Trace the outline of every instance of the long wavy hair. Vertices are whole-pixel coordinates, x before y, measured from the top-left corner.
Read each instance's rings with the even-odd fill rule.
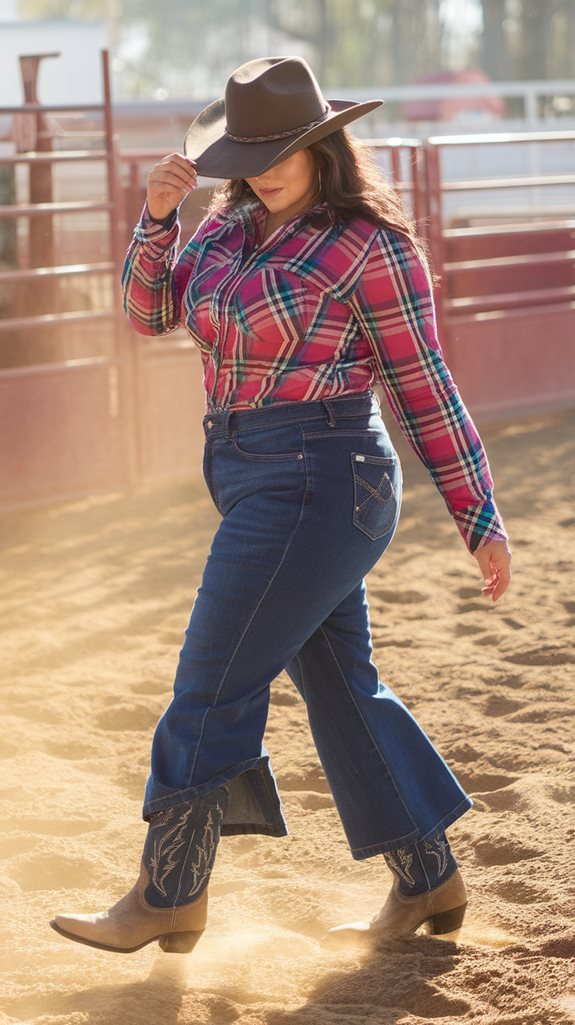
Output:
[[[314,212],[311,221],[316,227],[325,227],[331,221],[346,222],[357,216],[362,216],[376,225],[389,228],[404,235],[410,240],[423,263],[429,268],[429,258],[424,243],[417,233],[414,223],[405,210],[399,192],[386,179],[376,163],[367,145],[354,137],[347,128],[343,127],[309,146],[309,151],[319,172],[321,184],[321,197],[328,205],[328,210]],[[209,210],[210,214],[239,211],[253,203],[255,194],[244,179],[229,179],[217,188],[213,194]]]

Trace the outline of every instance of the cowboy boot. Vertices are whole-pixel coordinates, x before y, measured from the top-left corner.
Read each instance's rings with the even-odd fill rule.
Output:
[[[384,857],[395,878],[390,892],[380,912],[372,920],[355,922],[330,929],[323,941],[328,946],[344,945],[351,942],[373,944],[382,939],[415,933],[423,924],[431,935],[441,935],[461,928],[467,903],[465,886],[445,834],[441,832],[431,839],[385,853]]]
[[[74,941],[114,952],[130,953],[157,939],[163,951],[184,953],[193,950],[206,925],[208,896],[207,885],[213,865],[228,794],[227,788],[221,787],[204,796],[155,814],[150,819],[137,882],[128,894],[107,911],[90,915],[58,915],[49,923],[58,933]]]

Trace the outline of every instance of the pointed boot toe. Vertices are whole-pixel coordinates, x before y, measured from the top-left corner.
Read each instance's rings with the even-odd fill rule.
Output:
[[[207,795],[154,814],[150,818],[138,879],[134,887],[109,910],[93,915],[57,915],[49,924],[61,935],[73,941],[97,948],[120,953],[131,953],[156,940],[164,951],[182,953],[191,951],[205,928],[207,919],[207,888],[214,860],[228,793],[227,788],[221,787]]]
[[[432,890],[413,896],[407,896],[401,893],[396,879],[381,911],[370,921],[360,921],[347,924],[330,929],[322,941],[326,947],[358,946],[373,945],[382,940],[412,934],[424,925],[430,935],[442,935],[458,930],[462,925],[467,904],[466,889],[458,868],[448,880]]]
[[[125,897],[107,911],[102,911],[97,914],[58,914],[50,921],[50,925],[56,932],[70,940],[103,950],[112,950],[117,953],[131,953],[158,939],[163,950],[176,953],[186,953],[194,948],[206,926],[208,899],[207,889],[194,903],[168,908],[156,907],[148,903],[144,895],[148,882],[148,873],[142,870],[136,884]]]
[[[73,941],[97,948],[119,953],[131,953],[156,940],[164,951],[182,953],[191,951],[204,931],[207,919],[208,894],[206,889],[195,902],[173,908],[161,908],[150,905],[145,899],[144,892],[148,882],[147,874],[143,868],[138,881],[127,895],[107,911],[89,915],[57,915],[50,923],[51,927],[61,935]]]

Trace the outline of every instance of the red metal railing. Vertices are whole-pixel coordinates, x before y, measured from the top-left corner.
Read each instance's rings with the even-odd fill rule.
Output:
[[[11,152],[0,153],[0,166],[13,171],[17,201],[0,205],[0,222],[17,224],[16,259],[0,268],[0,343],[0,498],[6,505],[123,485],[130,477],[130,431],[125,422],[127,403],[120,404],[120,382],[126,361],[122,348],[125,338],[122,312],[118,297],[118,267],[122,261],[124,228],[110,100],[108,54],[102,53],[103,103],[45,105],[38,102],[35,92],[35,75],[42,55],[22,59],[26,101],[21,107],[4,107],[0,113],[13,116],[16,144]],[[100,197],[71,199],[55,197],[54,172],[86,164],[105,165]],[[50,118],[55,116],[73,126],[73,131],[53,133]],[[83,242],[89,258],[78,259],[79,243]],[[73,182],[76,192],[80,187],[70,175],[64,187]],[[70,222],[78,224],[76,231],[69,231]]]
[[[541,132],[528,134],[430,138],[424,146],[429,223],[428,240],[434,266],[442,281],[437,293],[437,314],[444,351],[469,405],[483,418],[541,407],[574,402],[575,393],[575,175],[571,170],[575,163],[575,132]],[[561,160],[566,166],[558,172],[474,177],[447,178],[443,163],[446,154],[469,149],[476,151],[536,144],[548,155],[558,142],[562,149]],[[528,200],[522,210],[514,211],[507,205],[486,211],[476,198],[473,212],[466,214],[467,224],[458,223],[445,209],[452,196],[488,194],[492,199],[511,190],[521,190],[523,195],[539,197],[535,203]],[[561,211],[545,203],[544,195],[549,189],[561,190]]]

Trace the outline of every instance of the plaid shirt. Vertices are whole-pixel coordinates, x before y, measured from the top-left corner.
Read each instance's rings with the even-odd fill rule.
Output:
[[[376,378],[382,384],[392,411],[411,447],[428,469],[471,553],[488,540],[508,537],[492,497],[493,483],[483,445],[445,364],[437,337],[433,300],[428,276],[408,238],[358,217],[348,223],[316,228],[313,215],[328,209],[321,203],[281,226],[261,245],[266,211],[259,204],[240,212],[205,219],[176,260],[180,230],[176,215],[161,223],[152,220],[145,208],[126,258],[123,277],[125,308],[132,326],[142,335],[164,335],[182,323],[201,351],[209,409],[262,407],[277,402],[318,400],[367,390]]]

